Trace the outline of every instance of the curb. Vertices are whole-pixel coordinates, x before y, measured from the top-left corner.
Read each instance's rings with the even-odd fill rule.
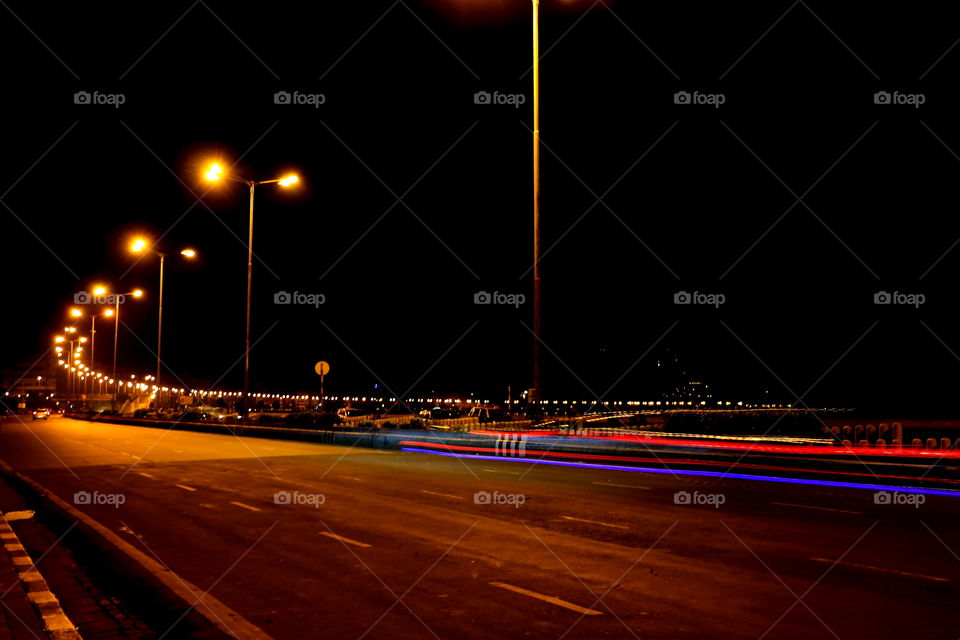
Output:
[[[53,509],[81,522],[94,536],[98,536],[107,545],[138,565],[163,587],[170,591],[176,599],[188,607],[186,611],[199,615],[222,636],[243,640],[273,640],[271,636],[206,591],[186,580],[135,547],[105,526],[67,502],[37,482],[13,469],[8,463],[0,459],[0,472],[24,485],[34,492]],[[52,635],[53,640],[82,640],[79,635],[63,636]],[[29,578],[37,584],[38,574]],[[181,615],[177,621],[185,617]]]
[[[0,517],[0,539],[3,543],[6,552],[14,566],[28,599],[37,611],[43,621],[44,629],[53,640],[82,640],[81,635],[62,609],[58,600],[49,588],[44,578],[36,568],[34,563],[5,518]]]

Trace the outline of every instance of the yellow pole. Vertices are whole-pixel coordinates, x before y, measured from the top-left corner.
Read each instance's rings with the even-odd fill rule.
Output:
[[[541,286],[540,263],[540,139],[539,104],[539,0],[532,0],[533,8],[533,237],[533,376],[533,396],[530,400],[539,403],[541,388],[540,346],[541,326]]]

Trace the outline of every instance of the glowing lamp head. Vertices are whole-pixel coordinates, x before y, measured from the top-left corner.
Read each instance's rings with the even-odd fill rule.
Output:
[[[108,318],[113,316],[114,314],[114,310],[109,308],[104,310],[103,315],[103,316]]]
[[[143,290],[137,289],[132,292],[133,297],[138,298],[142,297],[144,294]]]
[[[278,184],[283,187],[289,187],[297,183],[299,180],[298,176],[294,174],[291,174],[279,180]]]
[[[70,316],[77,318],[82,317],[83,314],[81,310],[77,308],[73,308],[69,311]]]
[[[81,337],[78,342],[85,343],[87,342],[87,338],[85,337]]]
[[[54,340],[57,343],[61,343],[65,341],[65,338],[62,336],[56,336]]]
[[[135,253],[143,252],[147,247],[147,241],[142,238],[137,238],[130,244],[130,250]]]
[[[205,178],[210,181],[217,181],[223,178],[223,169],[221,165],[217,163],[210,165],[205,173]]]
[[[195,250],[191,248],[186,248],[181,251],[181,255],[187,258],[191,259],[195,257],[197,255]]]
[[[107,291],[106,287],[102,286],[96,286],[95,288],[94,286],[92,293],[96,296],[101,296],[106,295]]]

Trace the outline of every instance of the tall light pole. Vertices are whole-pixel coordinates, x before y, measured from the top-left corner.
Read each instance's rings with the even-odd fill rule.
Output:
[[[541,283],[540,260],[540,154],[539,73],[540,69],[539,42],[539,0],[532,0],[533,42],[533,332],[532,401],[539,403],[541,388],[541,353],[540,344],[542,327],[541,322]]]
[[[118,338],[120,319],[120,302],[128,296],[132,296],[136,298],[142,297],[143,291],[139,289],[134,290],[134,291],[122,294],[115,294],[115,330],[113,350],[112,378],[116,378],[118,346]]]
[[[73,402],[74,389],[76,377],[75,372],[80,365],[79,352],[82,351],[82,347],[74,347],[74,343],[85,343],[87,339],[82,336],[76,337],[72,339],[59,335],[54,338],[55,344],[67,343],[69,346],[69,355],[67,360],[64,364],[66,369],[67,377],[67,387],[68,405]],[[64,328],[64,332],[69,335],[76,334],[77,328],[73,326]],[[62,348],[57,347],[58,353],[62,352]]]
[[[221,165],[216,163],[209,166],[204,177],[209,181],[215,182],[225,179],[244,183],[249,188],[249,211],[246,294],[245,328],[244,365],[243,400],[243,416],[246,417],[249,413],[249,378],[251,339],[252,270],[253,254],[254,205],[255,186],[276,183],[283,187],[289,187],[298,182],[299,178],[294,174],[290,174],[282,178],[263,180],[251,180],[239,177],[226,173]]]
[[[96,319],[99,317],[112,318],[115,314],[113,309],[108,308],[99,313],[84,314],[83,311],[75,307],[70,310],[71,317],[80,319],[86,315],[91,319],[90,340],[90,353],[89,366],[95,367],[95,347]],[[104,295],[105,289],[99,286],[95,291],[95,295]]]
[[[166,253],[158,250],[153,246],[144,238],[136,238],[130,245],[130,251],[134,253],[140,253],[148,251],[159,257],[160,261],[159,285],[158,294],[158,317],[155,384],[160,388],[162,334],[164,275]],[[180,255],[186,258],[191,259],[196,256],[196,251],[190,248],[186,248],[180,251]],[[157,405],[159,408],[159,401]]]

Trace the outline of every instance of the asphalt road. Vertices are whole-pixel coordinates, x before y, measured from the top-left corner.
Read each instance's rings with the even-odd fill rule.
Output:
[[[925,496],[923,504],[876,505],[871,491],[538,465],[516,461],[477,460],[102,424],[55,418],[47,422],[5,423],[0,434],[0,459],[73,504],[75,492],[89,492],[93,503],[77,507],[224,603],[275,638],[805,638],[957,638],[960,588],[960,498]],[[477,504],[475,493],[486,491],[497,504]],[[677,491],[686,491],[694,504],[675,504]]]

